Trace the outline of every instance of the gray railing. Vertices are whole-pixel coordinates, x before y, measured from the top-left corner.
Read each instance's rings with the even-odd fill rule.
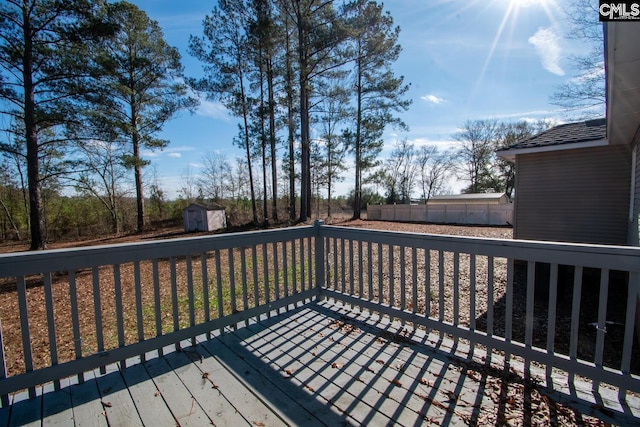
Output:
[[[640,362],[638,344],[634,342],[634,331],[638,332],[640,257],[640,248],[441,236],[367,230],[325,226],[321,231],[325,246],[326,286],[322,291],[322,296],[336,299],[356,307],[381,313],[434,330],[485,348],[488,358],[495,349],[508,360],[513,356],[519,357],[529,375],[534,361],[536,367],[543,365],[547,385],[551,387],[556,373],[561,372],[560,378],[572,378],[576,374],[589,379],[596,388],[600,382],[617,387],[622,396],[629,390],[640,392]]]
[[[82,382],[82,373],[155,350],[280,309],[314,298],[317,294],[316,277],[322,277],[322,272],[315,272],[316,258],[316,228],[307,226],[265,231],[168,240],[140,243],[0,255],[0,345],[0,395],[5,406],[8,393],[27,388],[32,396],[36,385],[78,374]]]
[[[0,333],[5,345],[0,345],[0,395],[5,406],[9,393],[41,384],[84,372],[167,346],[265,314],[321,297],[343,301],[357,309],[381,313],[483,347],[489,358],[494,351],[506,358],[520,358],[528,370],[541,364],[550,378],[558,369],[570,376],[578,375],[617,387],[623,395],[627,390],[640,391],[639,367],[634,338],[640,271],[640,248],[634,248],[453,237],[344,228],[318,224],[314,226],[120,245],[0,255]]]

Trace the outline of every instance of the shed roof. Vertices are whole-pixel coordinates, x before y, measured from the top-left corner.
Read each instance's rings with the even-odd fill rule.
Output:
[[[442,201],[449,200],[453,201],[474,200],[492,200],[499,199],[505,196],[505,193],[474,193],[472,194],[444,195],[433,196],[430,200],[437,201]]]
[[[190,205],[183,209],[184,210],[188,210],[189,208],[196,207],[207,210],[223,210],[227,209],[223,206],[213,202],[209,202],[211,203],[191,203]]]
[[[559,125],[547,130],[529,138],[524,139],[512,145],[506,149],[498,150],[498,155],[511,161],[515,160],[515,155],[548,151],[582,148],[605,145],[608,143],[606,139],[607,133],[606,118],[597,119]]]

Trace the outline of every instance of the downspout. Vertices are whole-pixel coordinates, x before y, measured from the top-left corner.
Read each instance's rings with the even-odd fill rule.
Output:
[[[630,194],[629,217],[629,222],[634,222],[635,200],[635,189],[636,171],[637,145],[632,151],[631,162],[632,160],[631,169],[631,177]]]

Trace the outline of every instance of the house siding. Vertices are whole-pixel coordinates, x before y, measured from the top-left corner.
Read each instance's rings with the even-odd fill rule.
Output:
[[[518,181],[517,185],[514,234],[516,239],[524,239],[606,244],[627,244],[631,165],[629,146],[604,146],[599,147],[521,155],[516,156]]]
[[[628,219],[630,220],[629,226],[630,230],[630,234],[628,243],[631,245],[638,246],[640,245],[640,136],[637,136],[635,142],[635,171],[634,199],[632,217]]]

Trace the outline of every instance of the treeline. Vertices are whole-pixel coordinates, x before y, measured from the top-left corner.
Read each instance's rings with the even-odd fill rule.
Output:
[[[495,119],[467,120],[452,137],[456,145],[446,150],[439,150],[433,145],[417,147],[404,139],[396,143],[390,155],[373,175],[375,182],[379,183],[385,195],[386,203],[407,203],[416,197],[424,204],[434,195],[451,193],[447,183],[452,177],[469,184],[460,191],[464,193],[486,193],[490,192],[505,193],[510,197],[514,196],[515,174],[515,165],[498,156],[497,151],[508,147],[519,141],[537,134],[551,127],[554,122],[547,120],[508,122],[502,122]]]
[[[354,217],[360,217],[363,181],[379,161],[383,132],[388,125],[405,126],[396,114],[407,109],[411,101],[404,99],[408,86],[390,70],[401,50],[392,17],[375,1],[355,0],[342,4],[313,0],[221,0],[203,20],[202,34],[190,38],[189,53],[202,61],[204,78],[189,78],[184,75],[179,52],[165,42],[160,26],[135,5],[124,1],[109,3],[103,0],[7,0],[0,4],[0,96],[2,107],[2,178],[0,195],[5,219],[17,232],[20,213],[27,210],[32,249],[45,248],[47,223],[45,195],[55,194],[70,201],[93,197],[109,216],[112,232],[117,233],[124,227],[122,199],[135,198],[136,230],[145,228],[145,203],[162,191],[157,185],[145,185],[143,171],[148,162],[141,155],[142,150],[162,149],[170,143],[157,137],[164,124],[182,109],[195,109],[201,96],[221,102],[240,122],[234,143],[243,150],[247,170],[252,222],[278,221],[282,197],[278,192],[284,179],[288,219],[302,221],[311,217],[313,186],[327,186],[329,199],[344,167],[347,154],[354,158]]]

